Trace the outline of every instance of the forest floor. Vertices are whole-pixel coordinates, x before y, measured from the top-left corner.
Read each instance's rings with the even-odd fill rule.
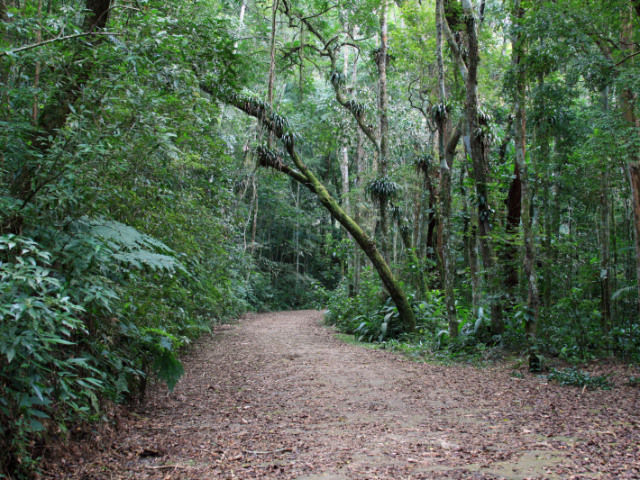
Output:
[[[332,330],[322,326],[322,312],[312,311],[249,315],[237,324],[219,328],[214,336],[199,342],[185,360],[185,375],[172,392],[154,385],[144,405],[120,419],[116,432],[82,445],[71,445],[48,464],[45,478],[96,479],[285,479],[308,480],[378,479],[597,479],[640,478],[640,389],[626,385],[623,371],[612,377],[617,386],[612,391],[593,391],[547,383],[546,378],[527,375],[516,379],[507,365],[479,368],[471,366],[418,363],[388,351],[364,348],[339,341]]]

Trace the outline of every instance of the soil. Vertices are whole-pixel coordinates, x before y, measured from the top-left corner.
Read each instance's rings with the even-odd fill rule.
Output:
[[[594,391],[548,383],[545,377],[529,375],[517,379],[506,365],[487,368],[414,362],[395,353],[348,344],[336,338],[334,331],[322,325],[322,312],[300,311],[251,315],[236,324],[218,329],[213,337],[200,342],[185,359],[185,374],[172,393],[155,385],[143,406],[121,419],[116,434],[91,449],[71,449],[47,466],[46,478],[94,479],[284,479],[307,480],[379,479],[603,479],[640,478],[640,389],[624,384],[625,372],[612,377],[617,387],[610,391]]]

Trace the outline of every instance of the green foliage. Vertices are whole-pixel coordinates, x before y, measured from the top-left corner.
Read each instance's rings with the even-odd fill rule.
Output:
[[[199,72],[219,89],[232,88],[245,77],[225,20],[220,17],[213,2],[196,6],[189,4],[139,9],[112,9],[109,13],[109,30],[124,35],[55,42],[0,58],[0,80],[2,87],[0,118],[0,450],[0,475],[25,476],[35,467],[34,449],[52,435],[65,434],[75,423],[100,420],[105,403],[141,400],[148,380],[155,377],[173,388],[183,372],[178,355],[213,324],[241,314],[248,306],[247,274],[253,262],[235,243],[239,220],[232,213],[234,161],[225,151],[228,145],[220,138],[218,105],[201,95]],[[11,21],[0,20],[3,51],[32,43],[40,29],[45,39],[81,29],[82,11],[53,1],[39,19],[31,4],[11,11]],[[32,70],[37,61],[43,67],[36,82]]]
[[[388,300],[383,307],[370,316],[358,316],[352,320],[359,325],[353,331],[356,341],[378,342],[382,342],[389,338],[396,338],[402,331],[400,325],[398,312],[396,307],[392,305]]]
[[[252,309],[328,308],[327,321],[353,336],[418,355],[434,354],[446,359],[483,359],[499,348],[539,352],[575,363],[611,354],[640,363],[640,347],[631,197],[623,163],[637,156],[640,134],[623,116],[624,94],[638,92],[638,66],[626,45],[639,43],[638,29],[624,30],[628,2],[525,2],[522,22],[514,22],[507,4],[489,2],[480,28],[479,131],[485,147],[487,195],[474,195],[476,168],[459,147],[451,167],[450,249],[459,329],[457,338],[449,338],[438,245],[441,224],[439,167],[434,158],[436,124],[447,118],[453,128],[465,112],[465,93],[458,66],[446,45],[443,58],[446,101],[439,100],[434,2],[389,3],[389,107],[388,177],[379,178],[375,145],[345,111],[345,106],[374,137],[380,128],[378,69],[371,54],[379,48],[380,11],[376,2],[348,2],[336,8],[317,1],[289,5],[295,17],[305,17],[330,44],[324,45],[295,19],[278,18],[275,103],[268,106],[264,89],[269,69],[270,25],[259,8],[248,7],[241,26],[234,2],[141,2],[133,8],[111,8],[108,14],[108,30],[116,35],[56,39],[85,29],[82,3],[51,0],[39,15],[36,2],[13,2],[0,26],[0,472],[31,469],[30,448],[56,429],[63,431],[75,422],[96,420],[104,402],[140,399],[149,375],[174,387],[181,373],[179,353],[214,324]],[[273,172],[256,171],[256,163],[278,167],[288,159],[283,148],[295,146],[330,192],[379,244],[388,243],[392,272],[425,292],[410,299],[419,325],[414,336],[400,336],[396,310],[353,243],[306,189]],[[541,306],[535,346],[524,332],[523,321],[534,318],[527,304],[527,280],[521,272],[523,242],[520,224],[510,229],[502,204],[515,187],[512,109],[520,72],[526,80],[526,149]],[[219,100],[244,98],[259,117],[268,119],[284,142],[271,143],[269,152],[255,148],[265,135]],[[496,267],[487,272],[477,258],[477,208],[483,221],[490,214]],[[499,300],[505,308],[505,329],[497,335],[486,306]],[[464,50],[459,2],[448,2],[447,17]],[[381,242],[375,204],[389,207],[389,238]],[[519,64],[512,61],[509,39],[520,34],[527,45]],[[508,286],[501,275],[506,267],[515,267],[517,280]],[[349,177],[343,184],[342,153],[347,152]],[[611,316],[606,320],[603,299],[610,293]],[[29,49],[39,34],[50,43]],[[604,263],[604,238],[609,240],[609,266]]]
[[[354,334],[356,329],[362,322],[357,321],[356,318],[367,318],[376,316],[376,314],[383,305],[385,298],[382,288],[376,278],[374,273],[371,268],[368,268],[363,272],[357,296],[350,290],[349,281],[342,281],[332,293],[326,306],[327,310],[325,317],[327,323],[335,326],[341,331],[345,333]],[[372,330],[372,334],[375,338],[376,332]]]
[[[366,190],[371,199],[380,204],[385,204],[396,198],[399,192],[400,188],[398,184],[388,178],[384,177],[382,178],[374,179],[367,185]]]
[[[552,368],[547,377],[550,381],[555,381],[563,385],[573,386],[586,388],[590,390],[598,389],[605,390],[609,390],[614,386],[608,379],[609,375],[592,376],[581,370],[574,368],[569,368],[562,370],[557,370]]]
[[[0,444],[1,448],[0,465],[10,462],[26,462],[29,466],[28,447],[30,438],[45,431],[47,423],[56,422],[63,428],[69,415],[85,417],[96,413],[96,392],[104,388],[104,375],[92,365],[92,361],[73,349],[77,345],[74,340],[86,332],[80,317],[86,310],[68,296],[64,285],[51,269],[52,255],[31,239],[14,235],[2,235],[0,239],[0,384]]]

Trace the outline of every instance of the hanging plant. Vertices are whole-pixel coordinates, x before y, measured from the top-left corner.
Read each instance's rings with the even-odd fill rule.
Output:
[[[259,166],[272,168],[276,170],[281,171],[284,165],[282,159],[277,153],[270,149],[266,147],[262,146],[258,146],[256,150],[257,162]]]
[[[376,203],[383,205],[395,198],[400,189],[399,185],[386,177],[372,180],[366,187],[366,194]]]
[[[493,117],[485,107],[479,105],[478,110],[478,123],[482,125],[489,125],[491,121],[492,123]]]
[[[426,152],[419,156],[414,160],[413,165],[417,173],[422,173],[426,177],[427,177],[431,168],[435,163],[435,158],[431,152]]]
[[[290,148],[292,148],[295,144],[297,142],[300,140],[300,136],[296,133],[292,131],[287,131],[282,134],[281,139],[281,140],[285,147]]]
[[[391,203],[390,207],[390,211],[391,217],[395,222],[399,224],[403,223],[404,219],[404,213],[401,207],[394,203]]]
[[[346,84],[346,76],[342,73],[335,71],[330,74],[330,81],[333,86],[337,88]]]
[[[346,108],[347,108],[359,119],[360,119],[364,116],[365,110],[365,106],[353,100],[348,100],[345,104]]]
[[[446,118],[447,114],[451,112],[451,106],[444,103],[437,103],[432,106],[431,111],[432,118],[434,122],[439,123],[443,122]]]

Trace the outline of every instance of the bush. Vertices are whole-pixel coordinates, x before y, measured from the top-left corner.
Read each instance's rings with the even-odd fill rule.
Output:
[[[144,391],[148,374],[154,374],[173,388],[183,371],[177,356],[178,350],[208,328],[208,322],[192,314],[185,302],[193,279],[164,244],[131,228],[113,221],[83,219],[69,224],[66,232],[57,232],[55,236],[45,228],[35,232],[52,247],[48,249],[33,238],[11,234],[0,236],[0,471],[29,472],[34,466],[31,447],[52,432],[67,432],[71,423],[99,420],[103,401],[122,401],[139,397]]]
[[[562,385],[566,385],[586,388],[590,390],[596,389],[609,390],[614,386],[608,379],[609,375],[593,376],[589,375],[588,373],[578,369],[572,368],[561,370],[557,370],[552,368],[547,376],[550,381],[556,381]]]
[[[329,297],[325,319],[328,324],[335,326],[344,333],[355,334],[358,327],[362,322],[363,318],[373,317],[384,304],[386,297],[377,277],[371,268],[365,268],[361,276],[360,286],[358,294],[354,295],[350,288],[350,279],[343,279]]]

